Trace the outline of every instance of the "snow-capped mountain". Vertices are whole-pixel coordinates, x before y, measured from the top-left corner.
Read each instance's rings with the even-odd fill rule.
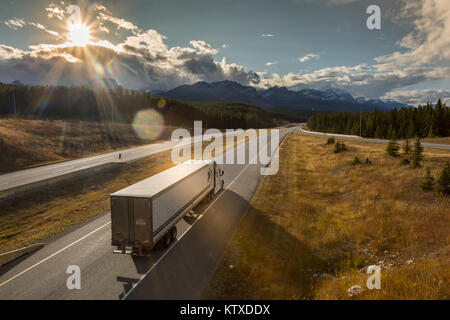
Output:
[[[304,89],[297,91],[290,90],[285,87],[274,87],[264,90],[258,90],[249,86],[244,86],[236,82],[230,81],[221,81],[212,83],[204,82],[198,82],[192,85],[183,85],[163,93],[159,92],[154,94],[160,96],[189,101],[206,101],[210,102],[219,101],[233,101],[247,103],[260,106],[266,108],[274,109],[279,108],[302,110],[331,111],[358,111],[361,109],[365,111],[380,110],[389,110],[395,108],[408,107],[408,105],[393,101],[371,100],[367,100],[361,97],[355,99],[351,94],[344,90],[340,89],[330,89],[324,90],[308,89]]]

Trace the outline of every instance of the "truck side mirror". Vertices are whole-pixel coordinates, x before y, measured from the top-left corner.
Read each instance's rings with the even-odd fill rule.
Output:
[[[220,175],[221,176],[225,175],[224,174],[224,170],[221,170]]]

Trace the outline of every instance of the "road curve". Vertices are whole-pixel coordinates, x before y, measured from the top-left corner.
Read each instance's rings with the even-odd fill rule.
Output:
[[[388,144],[390,140],[382,139],[367,138],[363,138],[359,136],[349,135],[337,134],[329,133],[315,132],[303,129],[300,126],[296,128],[296,132],[305,135],[319,137],[333,137],[338,138],[342,140],[356,141],[367,142],[375,143]],[[450,150],[450,145],[446,144],[438,144],[422,142],[422,146],[426,148],[439,149]],[[399,144],[403,145],[404,141],[398,141]]]

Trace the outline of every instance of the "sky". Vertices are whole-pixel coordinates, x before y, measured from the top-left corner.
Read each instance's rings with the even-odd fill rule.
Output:
[[[450,1],[446,0],[247,0],[171,0],[159,1],[147,0],[71,1],[23,0],[3,1],[0,16],[0,82],[8,83],[18,80],[26,84],[102,84],[110,79],[127,88],[145,90],[167,90],[180,85],[204,81],[231,80],[260,89],[283,85],[293,90],[308,88],[324,89],[337,88],[346,90],[356,97],[390,99],[415,105],[436,101],[439,97],[450,105]],[[381,9],[381,29],[370,30],[365,23],[370,15],[366,11],[369,6],[376,4]],[[80,16],[76,15],[73,5],[80,7]]]

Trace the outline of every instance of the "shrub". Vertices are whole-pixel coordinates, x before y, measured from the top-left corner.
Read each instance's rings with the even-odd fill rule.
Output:
[[[424,178],[424,180],[421,185],[421,188],[425,191],[429,191],[433,190],[434,186],[434,177],[431,175],[430,168],[427,168],[426,170],[426,174]]]
[[[414,145],[414,149],[412,155],[411,163],[413,168],[417,168],[421,167],[421,163],[423,159],[423,148],[420,141],[420,137],[419,139],[418,137]]]
[[[353,165],[357,165],[362,163],[360,159],[356,156],[355,157],[351,164]]]
[[[335,145],[334,153],[340,153],[347,150],[346,145],[342,142],[337,141]]]
[[[450,193],[450,166],[449,162],[447,162],[441,173],[440,178],[438,179],[436,192],[441,195],[449,195]]]
[[[386,152],[389,156],[394,157],[398,157],[399,155],[399,150],[400,148],[398,144],[399,143],[394,140],[393,140],[389,142],[387,148],[386,147]]]
[[[332,145],[335,144],[335,138],[333,137],[329,137],[326,144],[328,145]]]

